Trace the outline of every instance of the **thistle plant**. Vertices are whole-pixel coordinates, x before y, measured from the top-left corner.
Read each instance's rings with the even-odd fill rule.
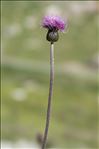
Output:
[[[49,89],[48,104],[47,111],[46,120],[46,124],[45,128],[44,135],[42,143],[42,149],[45,149],[47,140],[49,126],[51,111],[51,104],[53,92],[53,88],[54,74],[54,42],[58,41],[59,37],[59,35],[58,31],[61,30],[59,31],[64,31],[65,28],[67,24],[63,21],[61,17],[57,16],[48,16],[44,17],[44,18],[42,22],[42,26],[47,29],[48,29],[47,36],[46,34],[46,38],[50,43],[50,80]]]

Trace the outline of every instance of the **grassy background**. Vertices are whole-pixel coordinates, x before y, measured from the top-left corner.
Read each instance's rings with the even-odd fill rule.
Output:
[[[36,138],[37,134],[39,133],[43,134],[45,123],[45,116],[46,112],[48,91],[49,79],[49,43],[45,40],[46,32],[40,25],[42,18],[45,14],[48,9],[53,6],[59,9],[64,17],[68,16],[69,23],[69,27],[67,33],[65,34],[60,33],[60,39],[55,45],[55,75],[54,90],[52,110],[52,114],[49,132],[49,142],[51,142],[51,145],[55,147],[72,148],[87,148],[87,147],[95,149],[97,148],[97,98],[98,91],[97,79],[97,70],[93,61],[94,58],[97,54],[97,29],[96,31],[97,20],[96,11],[90,11],[84,10],[82,14],[77,13],[73,13],[72,7],[78,2],[27,2],[29,1],[19,2],[6,1],[2,3],[2,139],[5,140],[16,141],[21,138],[29,140],[33,140],[37,141]],[[87,2],[79,2],[79,8],[83,6],[88,5]],[[72,71],[76,69],[77,72],[74,71]]]

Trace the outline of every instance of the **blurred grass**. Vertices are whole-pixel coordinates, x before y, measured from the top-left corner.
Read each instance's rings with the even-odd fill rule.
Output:
[[[27,140],[33,140],[38,132],[43,133],[45,124],[45,118],[47,102],[48,91],[49,77],[49,44],[45,41],[46,32],[40,26],[40,22],[44,13],[44,8],[53,3],[54,4],[61,7],[64,11],[68,6],[69,2],[61,2],[61,6],[58,2],[17,2],[8,1],[2,2],[2,140],[12,140],[14,141],[20,138],[27,138]],[[95,74],[92,78],[88,77],[84,78],[77,76],[76,77],[71,74],[64,73],[64,65],[69,61],[75,61],[82,64],[86,66],[87,62],[93,59],[93,56],[97,54],[96,27],[97,20],[96,16],[96,12],[86,14],[84,17],[79,18],[78,23],[76,23],[72,15],[71,16],[69,22],[69,31],[65,34],[61,34],[60,40],[55,46],[55,75],[54,92],[52,112],[52,116],[50,125],[49,136],[49,140],[51,140],[55,147],[74,148],[86,147],[93,148],[97,148],[97,124],[98,126],[97,113],[98,113],[97,108],[98,84],[97,71],[93,74]],[[23,89],[25,96],[25,100],[20,101],[14,100],[13,93],[19,88]],[[32,16],[36,18],[36,23],[33,29],[27,27],[25,24],[28,16]],[[9,26],[19,24],[21,31],[18,34],[12,35],[8,32]],[[31,40],[34,42],[31,45]]]

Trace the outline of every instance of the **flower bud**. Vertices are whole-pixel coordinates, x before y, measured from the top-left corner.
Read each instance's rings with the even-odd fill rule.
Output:
[[[48,30],[48,32],[46,38],[47,40],[53,43],[54,42],[58,41],[59,37],[58,31],[56,30]]]

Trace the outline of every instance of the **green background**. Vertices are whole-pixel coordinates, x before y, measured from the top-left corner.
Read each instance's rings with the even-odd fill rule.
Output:
[[[32,142],[33,141],[37,142],[37,135],[44,132],[47,103],[49,84],[49,53],[50,43],[46,41],[46,36],[47,30],[42,28],[41,24],[43,16],[47,14],[48,9],[58,8],[64,18],[68,17],[68,30],[64,33],[60,33],[60,39],[55,45],[55,73],[54,90],[52,106],[52,113],[51,117],[48,141],[51,147],[60,148],[74,148],[72,149],[88,148],[97,149],[97,129],[98,125],[97,121],[98,105],[97,101],[98,91],[97,62],[97,46],[98,30],[97,23],[98,17],[95,10],[88,11],[89,5],[87,2],[70,2],[66,1],[60,2],[51,1],[47,2],[32,2],[26,1],[18,2],[6,1],[2,3],[2,17],[1,21],[2,27],[2,32],[1,36],[2,42],[2,109],[2,140],[7,140],[14,142],[22,138]],[[75,4],[78,4],[78,12],[70,8],[74,8]],[[87,9],[80,12],[82,7]]]

